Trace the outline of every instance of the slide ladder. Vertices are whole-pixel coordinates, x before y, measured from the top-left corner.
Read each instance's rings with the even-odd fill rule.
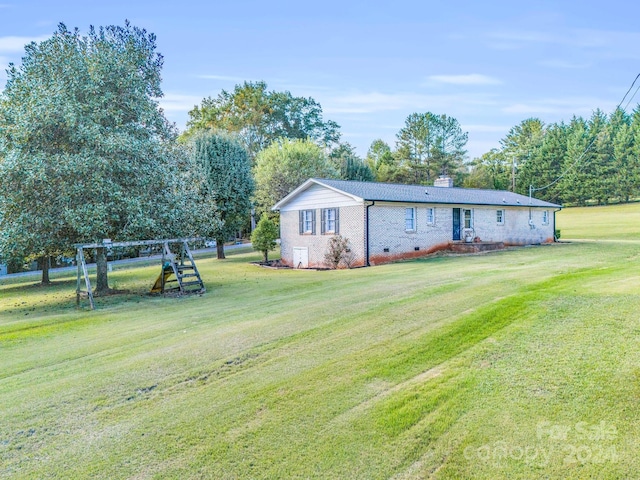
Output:
[[[169,242],[163,243],[163,250],[162,269],[159,279],[161,293],[176,292],[183,294],[192,293],[205,293],[205,287],[189,247],[187,241],[182,241],[180,245],[180,250],[177,254],[171,250]],[[171,273],[173,273],[174,278],[171,278]]]

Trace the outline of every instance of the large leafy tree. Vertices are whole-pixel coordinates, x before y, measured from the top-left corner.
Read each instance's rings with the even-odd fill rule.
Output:
[[[163,59],[156,51],[156,36],[126,23],[124,27],[114,26],[90,30],[88,36],[81,36],[77,30],[70,31],[61,23],[51,38],[41,43],[31,43],[25,47],[25,55],[20,66],[10,65],[6,87],[0,98],[0,137],[5,158],[0,164],[0,187],[3,193],[0,199],[0,249],[5,255],[34,254],[46,257],[70,248],[74,242],[100,241],[105,238],[125,240],[177,233],[182,222],[176,212],[183,203],[178,197],[181,190],[176,182],[179,153],[173,148],[174,128],[166,121],[156,99],[161,96],[160,75]],[[105,249],[97,249],[98,271],[97,294],[108,290]]]
[[[216,240],[218,259],[224,258],[224,242],[246,223],[251,209],[251,199],[254,189],[254,183],[251,171],[251,161],[247,152],[238,140],[226,134],[206,131],[193,137],[193,156],[198,188],[198,205],[206,207],[199,212],[202,220],[199,231],[205,236]]]
[[[198,130],[209,129],[223,130],[237,134],[252,158],[278,138],[301,139],[310,139],[322,146],[329,146],[338,142],[340,136],[338,124],[330,120],[324,120],[321,105],[311,98],[295,97],[288,91],[283,92],[269,91],[265,82],[245,82],[241,85],[236,85],[232,92],[224,90],[216,97],[206,97],[201,104],[189,112],[188,130],[183,134],[187,138]]]
[[[284,139],[272,144],[258,154],[254,171],[254,176],[256,183],[256,202],[260,212],[268,212],[272,206],[305,181],[311,177],[334,178],[339,178],[339,173],[331,163],[323,149],[309,140],[290,140]]]
[[[511,171],[511,165],[507,163],[507,159],[502,151],[494,148],[480,157],[473,160],[470,164],[470,173],[465,179],[463,185],[467,188],[479,188],[488,189],[505,190],[509,187]]]

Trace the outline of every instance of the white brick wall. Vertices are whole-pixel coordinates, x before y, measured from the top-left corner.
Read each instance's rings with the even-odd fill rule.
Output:
[[[281,244],[281,256],[283,263],[295,267],[293,263],[293,248],[308,248],[309,268],[321,268],[326,267],[324,258],[329,240],[334,234],[321,234],[321,209],[316,207],[316,231],[315,235],[299,233],[299,210],[282,211],[280,218]],[[351,252],[353,256],[352,266],[364,266],[365,260],[364,205],[339,207],[339,234],[350,241]]]
[[[369,209],[370,233],[370,264],[376,264],[406,258],[419,257],[446,248],[453,240],[453,208],[460,207],[455,205],[445,206],[417,204],[408,204],[378,202]],[[529,209],[524,207],[513,207],[478,206],[465,208],[473,211],[474,235],[484,242],[503,242],[507,245],[521,245],[541,243],[553,241],[554,230],[553,221],[553,211],[547,209],[549,221],[547,225],[542,225],[543,209],[532,209],[531,214],[534,228],[529,227]],[[405,231],[405,210],[408,206],[416,208],[416,229],[413,233]],[[427,210],[430,206],[436,210],[433,224],[427,224]],[[497,208],[504,209],[504,224],[497,225]],[[461,211],[461,229],[464,229],[464,217]]]
[[[369,210],[369,258],[372,265],[407,258],[419,257],[447,247],[453,240],[453,209],[459,207],[473,210],[474,235],[484,242],[503,242],[507,245],[521,245],[543,243],[553,241],[554,229],[554,210],[547,210],[548,224],[543,224],[543,208],[531,208],[531,218],[534,228],[529,227],[529,207],[504,207],[488,206],[462,207],[455,205],[431,205],[376,202]],[[316,235],[299,234],[299,210],[288,209],[281,212],[280,222],[281,236],[281,255],[284,263],[293,267],[294,248],[308,248],[309,268],[325,267],[324,257],[331,234],[321,235],[321,208],[313,208],[316,212]],[[366,248],[365,229],[365,205],[339,206],[339,234],[349,240],[354,259],[353,267],[365,265]],[[416,231],[405,232],[405,210],[408,206],[416,208]],[[435,208],[435,218],[432,224],[427,223],[427,211],[428,207]],[[504,224],[497,224],[497,209],[504,209]],[[464,215],[461,215],[461,229],[464,229]]]

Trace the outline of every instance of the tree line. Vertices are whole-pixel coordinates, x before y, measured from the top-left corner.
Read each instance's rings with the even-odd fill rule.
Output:
[[[186,130],[180,134],[160,109],[162,56],[156,51],[156,36],[127,22],[124,26],[92,27],[86,37],[61,23],[50,39],[27,45],[21,66],[9,65],[6,86],[0,96],[0,258],[21,265],[25,259],[38,259],[43,271],[43,282],[47,283],[49,258],[72,253],[74,243],[199,236],[217,240],[219,258],[224,258],[224,242],[241,230],[247,231],[251,209],[260,217],[273,215],[269,208],[309,177],[431,185],[439,175],[451,175],[457,185],[479,188],[510,189],[526,193],[532,184],[537,197],[561,203],[625,201],[637,196],[639,178],[640,112],[629,116],[619,109],[608,117],[598,109],[589,120],[574,117],[569,124],[544,125],[539,119],[527,119],[509,131],[501,146],[467,163],[465,146],[469,137],[455,118],[430,112],[410,114],[396,136],[394,149],[381,139],[373,141],[364,160],[341,137],[339,124],[324,118],[321,106],[315,100],[269,89],[265,82],[245,82],[206,99],[190,111]],[[95,251],[99,270],[97,293],[109,291],[105,249]],[[260,231],[275,231],[268,225]]]
[[[574,116],[567,124],[563,122],[546,125],[539,119],[531,117],[511,129],[501,143],[501,149],[494,149],[471,162],[469,174],[465,181],[465,186],[482,188],[511,189],[524,194],[531,192],[538,198],[562,204],[576,205],[605,204],[612,202],[627,202],[640,196],[640,109],[629,114],[618,108],[608,116],[597,108],[589,119]]]

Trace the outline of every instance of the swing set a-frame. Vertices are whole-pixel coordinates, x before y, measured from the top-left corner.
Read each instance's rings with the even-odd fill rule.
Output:
[[[202,239],[194,238],[182,238],[180,239],[150,240],[137,241],[115,242],[104,240],[100,243],[75,244],[77,265],[77,277],[76,304],[79,308],[82,296],[88,298],[92,311],[96,308],[86,261],[84,253],[85,249],[103,248],[108,249],[144,246],[149,247],[161,245],[161,272],[150,292],[163,294],[170,293],[184,294],[205,292],[205,287],[188,244]]]

